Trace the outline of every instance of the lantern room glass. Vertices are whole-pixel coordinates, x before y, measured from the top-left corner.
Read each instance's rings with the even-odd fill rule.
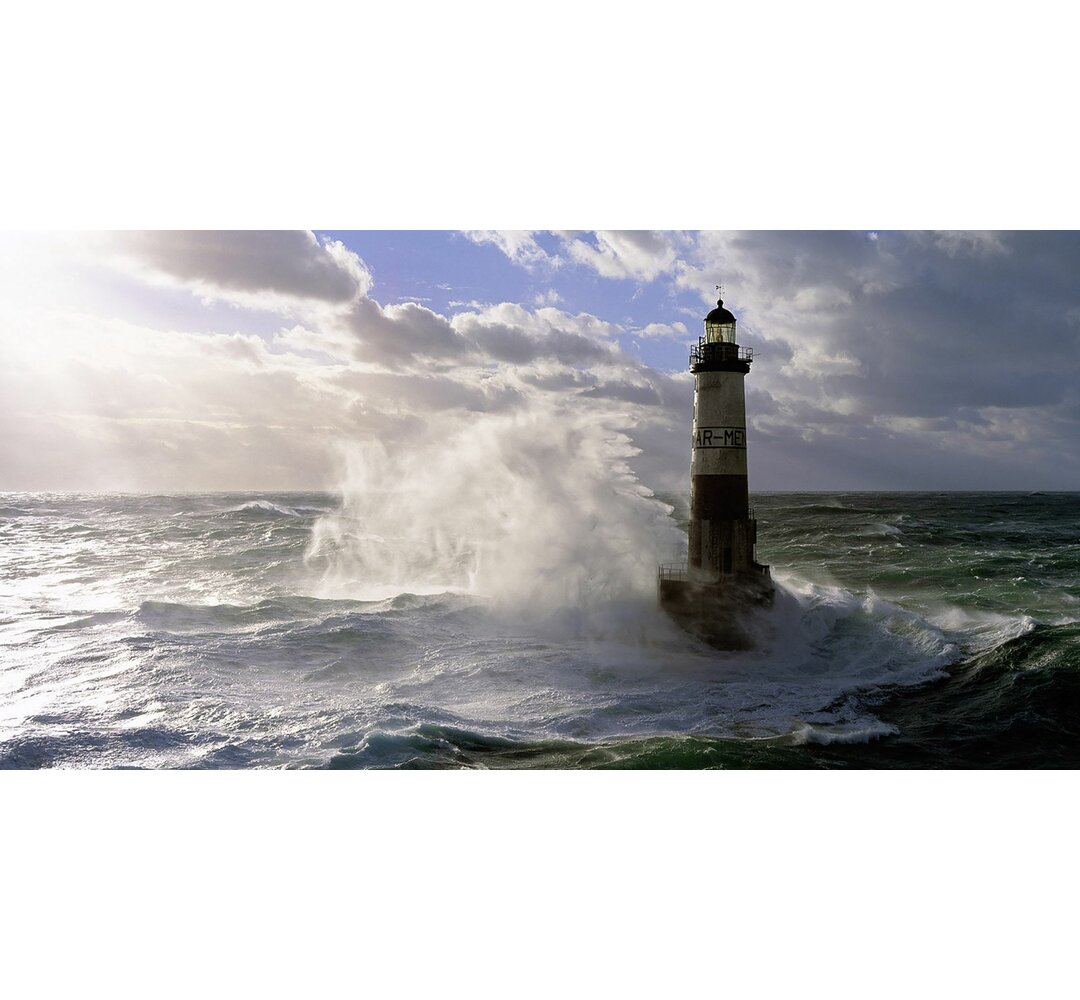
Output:
[[[706,343],[735,343],[735,334],[736,324],[732,322],[720,323],[722,322],[711,322],[706,319],[705,326],[705,337]]]

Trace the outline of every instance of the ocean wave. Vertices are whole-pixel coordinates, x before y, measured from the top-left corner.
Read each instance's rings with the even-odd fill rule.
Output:
[[[142,601],[135,613],[135,617],[140,623],[159,631],[186,631],[201,632],[222,629],[242,629],[277,621],[300,622],[313,619],[317,620],[330,613],[339,602],[321,602],[316,599],[295,597],[284,599],[268,599],[249,604],[208,604],[162,601]]]
[[[1026,613],[1007,613],[954,605],[947,605],[927,611],[927,620],[960,642],[969,655],[996,648],[1032,631],[1040,624],[1036,619]]]
[[[1047,670],[1065,671],[1075,676],[1080,682],[1080,627],[1076,622],[1050,623],[1031,622],[1031,626],[980,651],[971,658],[970,665],[982,669],[1004,669],[1008,671],[1039,672]]]
[[[111,625],[125,619],[130,615],[128,611],[101,611],[74,614],[74,615],[41,631],[46,632],[80,631],[85,629],[103,625]]]
[[[791,735],[791,742],[795,745],[815,744],[825,746],[839,744],[844,745],[865,743],[897,734],[900,730],[894,725],[874,720],[860,724],[816,725],[804,724],[796,728]]]
[[[252,500],[227,509],[222,513],[231,514],[254,514],[293,518],[303,516],[302,511],[265,500]]]
[[[897,526],[882,522],[877,523],[873,523],[862,532],[863,535],[872,536],[899,536],[903,535],[903,531]]]
[[[832,516],[839,515],[855,515],[862,516],[865,512],[855,507],[846,505],[839,501],[832,501],[828,502],[817,502],[801,504],[792,504],[785,508],[790,511],[797,511],[801,517],[810,514],[823,514]]]
[[[520,742],[502,737],[484,735],[467,728],[431,723],[422,723],[401,732],[389,732],[380,728],[365,734],[356,746],[344,748],[330,759],[326,766],[332,769],[373,768],[407,768],[411,766],[431,766],[456,767],[469,766],[475,756],[491,752],[504,752],[521,746]]]

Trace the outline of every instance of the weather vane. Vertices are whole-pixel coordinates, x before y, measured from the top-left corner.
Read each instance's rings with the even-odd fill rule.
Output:
[[[718,293],[718,298],[722,299],[722,288],[723,288],[722,284],[718,284],[715,286]]]

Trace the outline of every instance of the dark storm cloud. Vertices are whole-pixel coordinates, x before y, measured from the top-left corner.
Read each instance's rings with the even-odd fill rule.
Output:
[[[569,390],[590,388],[597,383],[595,376],[591,373],[576,369],[560,369],[550,370],[526,370],[520,373],[519,377],[521,381],[527,384],[547,391],[558,392],[565,392]]]
[[[519,370],[516,377],[523,383],[551,393],[562,394],[576,393],[587,399],[619,401],[656,410],[651,416],[655,419],[667,419],[673,416],[680,421],[691,410],[692,384],[688,377],[674,376],[659,372],[632,358],[623,357],[601,369],[590,370],[578,368],[553,366]]]
[[[921,283],[883,294],[853,294],[851,305],[823,326],[827,345],[853,357],[860,365],[859,375],[824,376],[845,394],[855,394],[876,407],[888,406],[891,412],[914,415],[939,414],[963,406],[1028,406],[1059,401],[1075,379],[1075,331],[1067,317],[1076,293],[1062,289],[1055,305],[1044,299],[1037,304],[1041,319],[1033,320],[1018,300],[1024,296],[1003,295],[1005,286],[985,277],[970,276],[955,288],[941,287],[948,282],[959,283],[964,276],[953,273],[952,261],[945,261],[937,274],[916,276]]]
[[[573,317],[566,317],[565,326],[556,321],[539,326],[524,326],[519,317],[516,323],[493,320],[477,314],[461,314],[456,321],[456,328],[485,355],[495,361],[516,364],[526,364],[541,359],[550,359],[572,365],[609,360],[613,354],[611,344],[573,328]]]
[[[473,340],[479,344],[489,355],[497,360],[520,364],[534,360],[537,356],[536,341],[524,331],[504,324],[484,324],[473,321],[467,321],[463,325]]]
[[[875,241],[859,233],[754,233],[733,239],[741,266],[751,326],[770,341],[778,340],[793,352],[789,376],[818,378],[829,396],[859,399],[866,411],[908,415],[939,415],[960,407],[1018,407],[1058,403],[1076,383],[1080,298],[1080,237],[1071,233],[1011,233],[950,238],[950,234],[882,234]],[[846,370],[832,372],[829,364],[847,358]]]
[[[520,364],[543,358],[550,358],[569,364],[579,364],[594,361],[601,361],[610,356],[611,348],[578,333],[564,330],[554,330],[539,336],[530,336],[503,326],[476,326],[470,332],[478,346],[494,359]]]
[[[354,352],[359,359],[385,365],[392,368],[399,368],[418,358],[440,361],[462,361],[473,356],[475,352],[469,341],[458,333],[446,318],[420,305],[409,303],[383,308],[371,299],[362,298],[354,306],[347,320],[348,327],[355,337]]]
[[[586,391],[583,395],[593,397],[615,399],[646,406],[659,406],[662,398],[652,385],[635,383],[623,380],[615,380],[602,383]]]
[[[312,233],[304,231],[159,231],[116,234],[116,245],[125,253],[153,269],[184,282],[201,283],[227,292],[268,293],[332,303],[345,303],[367,289],[370,279],[356,257],[345,252],[329,252]]]
[[[603,378],[585,395],[620,400],[640,406],[659,408],[677,422],[687,421],[692,410],[692,379],[687,375],[660,372],[632,359],[627,359],[622,366],[622,373]]]
[[[617,345],[604,337],[610,328],[590,316],[571,316],[550,308],[531,313],[517,306],[503,305],[481,313],[459,313],[451,320],[416,303],[382,306],[365,296],[352,305],[345,321],[356,359],[398,370],[417,366],[462,364],[524,366],[547,361],[565,365],[586,365],[611,363],[619,356]]]

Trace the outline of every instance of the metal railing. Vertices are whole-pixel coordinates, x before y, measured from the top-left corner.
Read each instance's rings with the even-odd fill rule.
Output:
[[[658,568],[658,580],[666,580],[685,581],[689,579],[688,568],[688,563],[684,562],[680,563],[675,563],[661,564]]]
[[[734,361],[752,363],[754,355],[754,348],[742,347],[736,344],[723,342],[715,343],[708,343],[702,337],[696,345],[691,346],[689,358],[690,366],[708,362],[719,362]]]

